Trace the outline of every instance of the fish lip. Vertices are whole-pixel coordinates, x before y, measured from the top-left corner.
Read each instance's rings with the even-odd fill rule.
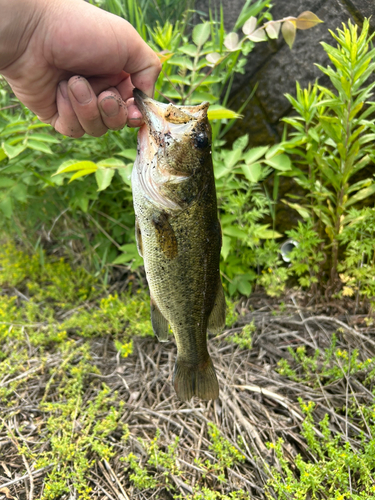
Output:
[[[152,129],[152,123],[153,121],[153,126],[157,129],[161,128],[162,129],[165,122],[164,113],[167,104],[160,103],[156,101],[139,89],[133,88],[133,94],[135,103],[139,109],[146,124]]]
[[[135,88],[133,90],[133,95],[135,102],[137,106],[141,112],[143,117],[144,113],[144,101],[149,98],[148,97],[144,92],[139,89]]]

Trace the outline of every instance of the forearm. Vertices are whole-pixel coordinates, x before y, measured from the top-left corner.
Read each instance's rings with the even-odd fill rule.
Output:
[[[45,5],[45,0],[0,0],[0,72],[6,74],[6,68],[10,65],[23,54],[27,47],[30,39],[42,16]]]

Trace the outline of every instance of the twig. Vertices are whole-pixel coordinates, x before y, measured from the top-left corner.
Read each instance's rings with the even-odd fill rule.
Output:
[[[22,476],[20,477],[12,480],[4,484],[0,485],[0,488],[3,488],[8,487],[31,477],[29,473]],[[39,475],[43,472],[53,467],[53,465],[52,464],[31,472],[31,476],[35,477]]]
[[[25,465],[26,469],[28,473],[28,478],[30,483],[29,500],[33,500],[34,482],[32,474],[28,463],[24,455],[22,455],[22,458]]]
[[[120,489],[123,495],[126,500],[130,500],[130,499],[119,480],[109,463],[104,459],[103,462],[108,471],[112,474],[113,477]]]

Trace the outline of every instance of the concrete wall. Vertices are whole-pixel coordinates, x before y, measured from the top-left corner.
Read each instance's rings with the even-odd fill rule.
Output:
[[[273,0],[274,6],[271,12],[275,20],[288,16],[298,16],[302,11],[311,10],[324,22],[311,29],[303,31],[298,30],[292,51],[279,36],[279,40],[257,44],[248,59],[245,75],[238,75],[233,86],[230,107],[235,110],[239,109],[258,82],[258,86],[255,95],[243,113],[245,118],[238,121],[235,128],[231,133],[230,140],[248,132],[252,146],[279,142],[283,126],[279,120],[290,113],[290,106],[283,94],[288,93],[295,94],[295,83],[297,79],[303,88],[318,78],[321,83],[326,84],[325,78],[314,64],[328,65],[329,59],[320,44],[321,40],[331,44],[333,39],[328,30],[335,30],[350,19],[361,27],[364,17],[373,17],[370,21],[372,29],[375,29],[375,0]],[[225,14],[226,30],[231,30],[245,0],[222,0]],[[196,8],[207,12],[209,0],[196,0]],[[211,7],[220,5],[220,0],[210,0]]]

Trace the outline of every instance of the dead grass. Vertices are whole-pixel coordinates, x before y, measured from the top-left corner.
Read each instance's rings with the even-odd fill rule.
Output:
[[[266,446],[282,437],[284,457],[293,465],[297,453],[305,460],[314,461],[314,456],[302,435],[304,416],[298,399],[315,402],[314,419],[318,423],[328,412],[331,431],[350,443],[353,449],[360,452],[364,441],[371,439],[371,432],[360,408],[374,404],[373,381],[365,381],[368,369],[351,372],[343,367],[342,377],[331,381],[317,377],[299,381],[280,374],[280,360],[285,360],[299,372],[300,368],[289,350],[304,347],[306,356],[312,355],[318,347],[322,352],[330,347],[333,333],[337,336],[337,348],[350,353],[358,348],[358,363],[375,357],[375,326],[365,322],[366,315],[332,314],[330,307],[300,308],[301,297],[295,295],[288,298],[282,312],[276,308],[279,302],[255,293],[246,304],[242,304],[242,315],[234,327],[208,341],[219,380],[220,398],[213,402],[192,401],[184,404],[176,398],[172,385],[172,377],[176,352],[174,341],[161,345],[153,338],[138,338],[134,340],[134,353],[125,359],[120,358],[109,337],[90,340],[75,339],[77,343],[90,341],[93,363],[99,371],[86,376],[84,400],[94,399],[105,381],[112,393],[117,392],[116,403],[125,402],[119,423],[128,425],[130,433],[126,444],[115,431],[107,439],[116,452],[110,460],[99,459],[94,454],[89,480],[91,488],[90,499],[168,499],[192,494],[196,485],[201,484],[224,495],[242,489],[252,499],[266,499],[265,486],[275,470],[282,471],[273,449]],[[51,467],[34,470],[33,462],[19,452],[21,446],[36,454],[50,445],[43,437],[44,421],[49,415],[40,409],[40,401],[48,389],[50,400],[59,400],[57,381],[51,380],[50,368],[63,364],[60,354],[46,352],[41,358],[36,347],[29,345],[29,361],[23,372],[0,381],[0,388],[21,377],[24,381],[17,391],[17,404],[10,407],[3,400],[0,410],[0,498],[36,499],[42,496],[46,477]],[[147,462],[147,452],[139,439],[150,442],[160,430],[159,447],[164,448],[179,436],[177,463],[179,474],[169,473],[170,486],[166,487],[165,470],[162,465],[150,469],[159,486],[151,490],[139,490],[129,478],[131,471],[121,458],[132,452],[143,466]],[[243,463],[237,461],[225,472],[225,481],[219,481],[214,471],[203,470],[197,459],[217,460],[213,453],[207,427],[210,421],[217,426],[222,436],[246,457]],[[251,350],[243,350],[227,340],[253,320],[255,324]],[[71,500],[78,497],[73,487],[62,498]],[[353,405],[359,410],[355,416],[348,414]],[[321,433],[317,424],[315,430],[318,438]],[[278,496],[270,489],[271,498]],[[342,362],[336,356],[335,364]]]

